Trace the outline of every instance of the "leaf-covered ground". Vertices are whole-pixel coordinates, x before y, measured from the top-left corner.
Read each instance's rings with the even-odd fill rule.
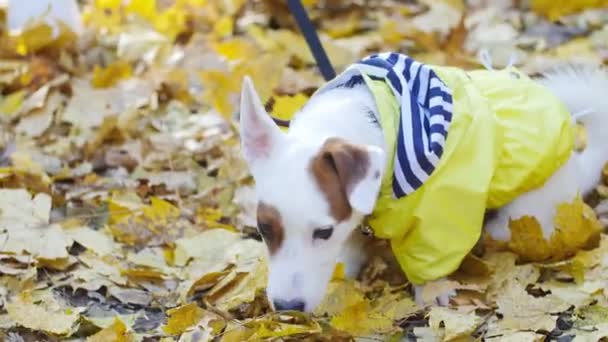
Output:
[[[266,276],[265,249],[256,232],[251,180],[239,155],[238,132],[234,119],[243,74],[249,74],[275,116],[288,118],[323,81],[282,0],[206,0],[98,0],[81,2],[82,31],[59,25],[56,31],[35,18],[22,27],[8,27],[12,15],[3,2],[0,55],[0,339],[8,341],[231,341],[291,339],[324,340],[381,340],[596,341],[608,337],[608,238],[599,227],[608,213],[608,187],[600,184],[588,202],[598,215],[578,201],[560,208],[557,220],[558,231],[549,242],[542,241],[535,223],[527,218],[512,225],[514,240],[505,246],[484,239],[453,278],[427,290],[426,297],[453,288],[458,292],[449,307],[417,307],[411,299],[410,286],[388,260],[373,258],[358,280],[344,279],[338,266],[325,303],[312,315],[271,312],[264,295]],[[502,0],[382,1],[305,0],[306,5],[337,71],[370,52],[400,51],[425,62],[469,68],[481,67],[476,55],[485,47],[499,69],[515,54],[517,67],[532,75],[565,60],[600,64],[608,60],[608,2],[604,0]]]

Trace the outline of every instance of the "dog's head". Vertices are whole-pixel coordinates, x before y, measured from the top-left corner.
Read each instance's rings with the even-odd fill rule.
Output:
[[[289,310],[312,311],[322,300],[339,255],[348,237],[361,222],[362,218],[373,211],[381,182],[384,163],[384,151],[378,147],[355,145],[338,138],[330,138],[324,141],[303,141],[281,131],[266,112],[250,80],[245,78],[242,89],[240,113],[241,144],[243,156],[255,181],[258,200],[257,218],[259,231],[267,245],[270,257],[268,297],[277,310]]]

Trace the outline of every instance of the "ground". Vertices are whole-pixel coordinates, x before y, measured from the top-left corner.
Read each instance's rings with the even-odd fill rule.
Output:
[[[584,205],[579,199],[561,206],[556,221],[558,232],[547,243],[531,217],[511,223],[514,240],[504,245],[484,238],[454,276],[427,289],[426,298],[453,288],[457,293],[448,307],[419,307],[412,301],[411,286],[381,258],[373,259],[358,279],[345,279],[338,265],[326,300],[313,315],[271,312],[264,296],[267,269],[265,249],[255,229],[255,206],[252,181],[240,155],[236,120],[242,76],[250,75],[274,116],[288,119],[323,82],[306,45],[282,1],[208,0],[97,0],[80,2],[80,13],[62,10],[60,15],[74,14],[69,23],[50,26],[36,17],[27,21],[14,21],[20,3],[3,4],[0,68],[0,335],[5,341],[254,341],[258,340],[463,341],[595,341],[608,337],[608,240],[603,229],[608,211],[608,187],[600,184]],[[369,53],[396,50],[428,63],[452,65],[468,69],[482,67],[477,54],[487,50],[496,69],[512,63],[532,77],[562,61],[602,64],[608,61],[608,3],[604,0],[498,0],[382,1],[304,0],[337,72]],[[585,137],[581,130],[576,146],[584,149]]]

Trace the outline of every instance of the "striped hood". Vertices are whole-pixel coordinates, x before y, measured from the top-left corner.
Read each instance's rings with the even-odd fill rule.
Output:
[[[383,80],[390,88],[400,108],[400,115],[393,167],[392,188],[394,198],[400,198],[410,194],[422,186],[436,168],[442,155],[452,119],[452,95],[450,90],[430,67],[402,54],[390,53],[383,53],[369,56],[350,66],[343,72],[317,91],[317,94],[339,87],[352,85],[363,81],[362,74],[374,80]]]

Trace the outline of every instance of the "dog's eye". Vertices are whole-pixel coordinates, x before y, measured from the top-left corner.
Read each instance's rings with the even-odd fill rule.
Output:
[[[333,226],[328,226],[326,227],[318,228],[313,231],[313,240],[320,239],[324,240],[328,240],[332,235],[333,231]]]
[[[260,234],[266,239],[270,239],[272,234],[272,228],[270,224],[264,223],[258,223],[258,229]]]

